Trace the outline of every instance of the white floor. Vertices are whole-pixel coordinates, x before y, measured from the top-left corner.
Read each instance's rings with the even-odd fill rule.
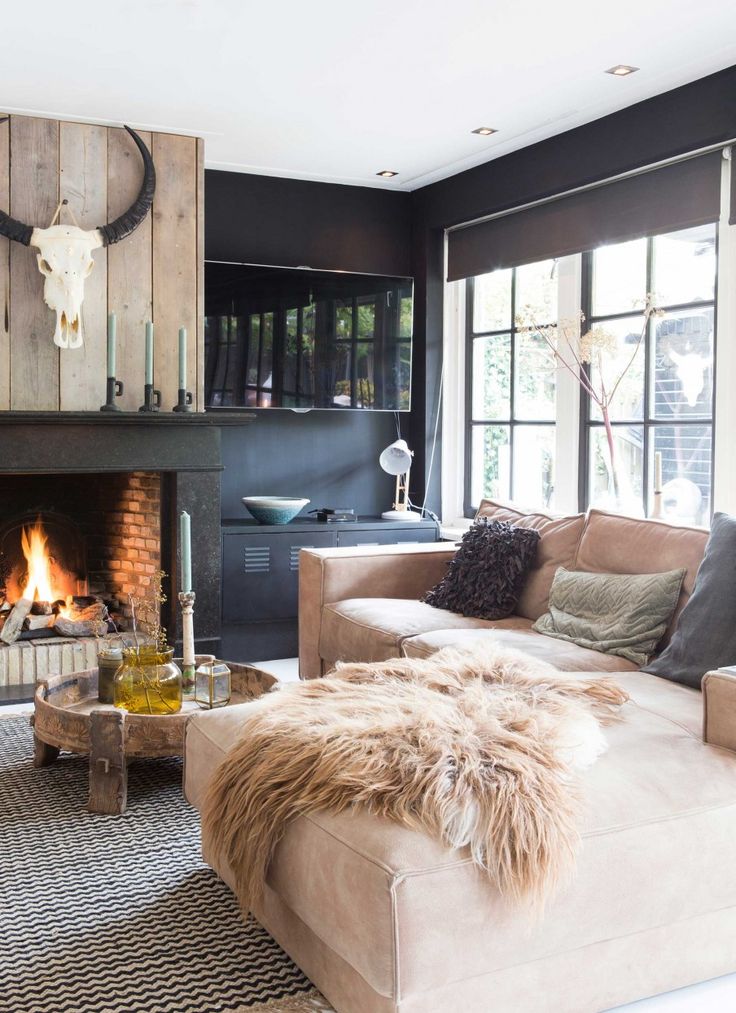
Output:
[[[617,1008],[617,1013],[674,1013],[732,1013],[736,1008],[736,973],[713,980]],[[697,939],[692,943],[697,946]]]
[[[298,658],[286,658],[273,660],[253,662],[250,663],[256,668],[274,676],[283,682],[290,681],[298,681]]]
[[[736,974],[730,975],[616,1008],[618,1013],[736,1013]],[[253,663],[253,665],[273,675],[281,681],[298,681],[298,658],[286,658]],[[32,707],[28,703],[0,706],[0,716],[16,713],[20,714],[32,712]]]

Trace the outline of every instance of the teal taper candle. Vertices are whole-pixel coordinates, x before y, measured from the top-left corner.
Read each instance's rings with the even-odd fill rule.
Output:
[[[191,564],[191,520],[190,516],[186,511],[182,511],[180,515],[180,545],[181,567],[181,591],[188,592],[192,590]]]
[[[145,384],[153,386],[153,341],[154,343],[153,322],[147,321],[145,331]]]
[[[116,317],[115,313],[110,313],[108,317],[107,346],[107,378],[116,377]]]
[[[186,390],[187,384],[187,329],[182,326],[179,330],[179,390]]]

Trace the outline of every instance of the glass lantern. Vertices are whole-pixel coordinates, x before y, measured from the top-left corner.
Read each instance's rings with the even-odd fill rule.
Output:
[[[231,671],[224,662],[217,661],[214,656],[207,656],[203,660],[201,656],[197,659],[199,663],[195,675],[195,699],[200,708],[211,709],[227,705],[231,697]]]

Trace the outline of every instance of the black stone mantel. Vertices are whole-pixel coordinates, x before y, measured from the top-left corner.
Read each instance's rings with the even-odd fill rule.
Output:
[[[162,475],[162,569],[168,574],[163,587],[168,599],[162,619],[179,646],[182,633],[177,597],[179,580],[178,515],[184,509],[192,516],[192,556],[193,586],[196,593],[195,622],[196,649],[202,653],[218,653],[221,618],[221,583],[222,573],[220,513],[222,459],[220,434],[221,426],[252,421],[254,415],[239,414],[237,418],[225,419],[202,413],[109,413],[0,412],[0,481],[7,482],[15,474],[101,474],[127,471],[155,471]]]

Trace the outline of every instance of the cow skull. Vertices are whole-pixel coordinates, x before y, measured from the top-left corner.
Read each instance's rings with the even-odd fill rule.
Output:
[[[85,230],[76,226],[57,225],[44,229],[34,228],[30,243],[40,251],[37,257],[39,269],[45,277],[44,288],[44,300],[49,307],[56,312],[56,327],[54,335],[54,343],[61,348],[77,348],[83,344],[81,317],[81,307],[84,296],[84,283],[94,267],[92,251],[102,246],[102,239],[98,230]]]
[[[93,250],[117,242],[131,234],[143,220],[151,207],[155,191],[155,170],[149,150],[136,132],[125,127],[140,151],[144,165],[144,178],[137,198],[127,210],[110,224],[88,231],[75,225],[52,225],[47,228],[34,228],[15,219],[0,210],[0,235],[38,249],[37,261],[39,269],[44,276],[44,301],[56,314],[55,344],[61,348],[79,348],[83,343],[81,308],[84,296],[84,283],[94,267]]]

